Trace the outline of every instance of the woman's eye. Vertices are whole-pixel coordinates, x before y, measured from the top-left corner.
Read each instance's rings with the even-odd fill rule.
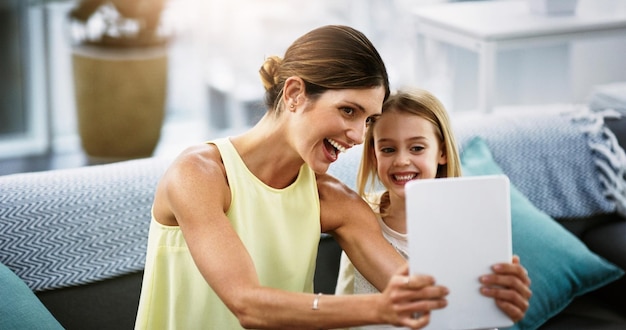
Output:
[[[377,119],[381,115],[377,114],[379,115],[375,115],[368,117],[367,116],[366,123],[366,127],[368,127],[375,123]]]
[[[345,113],[345,114],[350,115],[354,114],[354,109],[349,107],[344,107],[340,109]]]

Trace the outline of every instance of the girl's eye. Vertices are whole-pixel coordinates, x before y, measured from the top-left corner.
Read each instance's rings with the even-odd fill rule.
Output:
[[[395,151],[395,149],[390,147],[385,147],[380,149],[380,151],[383,153],[391,153]]]
[[[421,151],[425,149],[423,146],[415,146],[411,147],[411,149],[412,151],[417,152]]]

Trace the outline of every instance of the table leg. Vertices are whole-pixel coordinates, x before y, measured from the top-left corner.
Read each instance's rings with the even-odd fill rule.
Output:
[[[427,61],[426,56],[426,37],[420,33],[417,33],[416,52],[416,72],[418,79],[418,85],[424,86],[426,80],[430,77],[428,77],[426,61]]]
[[[496,48],[494,43],[490,42],[482,42],[480,46],[478,69],[478,110],[484,112],[492,112],[494,104],[495,84]]]

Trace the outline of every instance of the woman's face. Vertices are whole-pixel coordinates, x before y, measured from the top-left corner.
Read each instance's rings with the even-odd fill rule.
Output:
[[[441,147],[441,143],[435,132],[435,128],[432,123],[420,116],[404,112],[393,111],[386,113],[377,119],[373,133],[375,154],[377,162],[377,172],[381,181],[391,194],[404,198],[404,185],[411,180],[435,178],[437,173],[438,166],[445,164],[447,160]]]
[[[294,112],[300,114],[294,118],[293,125],[294,136],[298,137],[294,143],[299,153],[307,164],[317,173],[325,173],[332,162],[336,161],[340,152],[346,150],[355,145],[363,142],[366,120],[376,114],[380,114],[385,93],[383,86],[365,89],[353,89],[329,90],[320,95],[315,101],[306,102],[302,109]]]

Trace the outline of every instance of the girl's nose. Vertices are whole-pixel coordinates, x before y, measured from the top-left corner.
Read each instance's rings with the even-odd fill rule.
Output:
[[[400,151],[400,153],[399,151],[394,159],[394,165],[399,166],[405,166],[409,164],[410,164],[410,158],[408,154]]]

